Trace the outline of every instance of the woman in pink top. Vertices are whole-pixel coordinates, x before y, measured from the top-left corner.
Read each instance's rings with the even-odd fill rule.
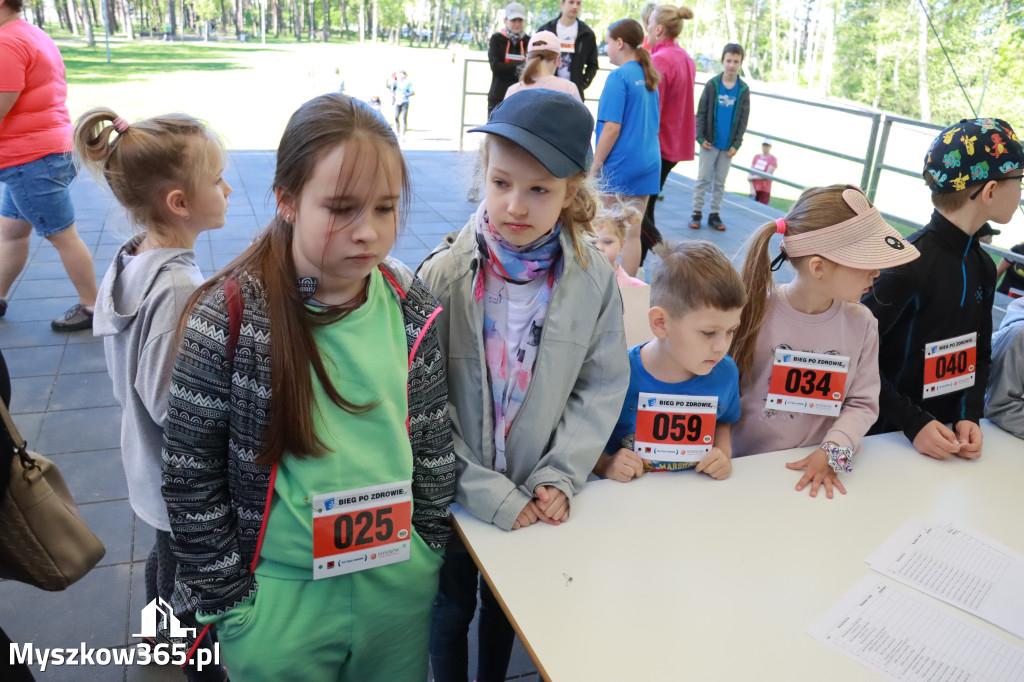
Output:
[[[692,9],[659,4],[653,11],[647,22],[647,40],[651,48],[652,61],[661,78],[658,86],[660,113],[659,139],[661,150],[661,189],[668,175],[677,162],[694,160],[696,136],[694,105],[695,65],[693,59],[676,41],[682,30],[683,21],[693,17]],[[662,240],[655,223],[656,194],[648,202],[641,230],[642,262],[650,247]]]
[[[12,285],[26,264],[33,229],[57,248],[64,266],[78,294],[79,302],[50,325],[57,331],[69,331],[92,328],[92,309],[97,293],[96,277],[90,252],[75,230],[75,216],[68,189],[76,173],[71,157],[71,121],[65,102],[67,93],[64,65],[58,47],[41,29],[19,18],[23,0],[0,0],[0,164],[0,182],[3,186],[0,202],[0,317],[5,315],[8,305],[6,298]]]
[[[569,80],[555,76],[559,62],[560,48],[557,36],[549,31],[539,31],[530,40],[528,50],[528,59],[520,77],[520,81],[509,87],[505,95],[506,99],[517,92],[527,89],[547,89],[563,92],[572,96],[578,101],[582,101],[577,87]]]

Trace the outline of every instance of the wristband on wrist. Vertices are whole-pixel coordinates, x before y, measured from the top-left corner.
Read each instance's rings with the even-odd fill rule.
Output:
[[[821,443],[820,449],[824,450],[828,456],[828,463],[834,472],[838,474],[844,472],[848,473],[852,472],[853,451],[852,448],[839,446],[829,442]]]

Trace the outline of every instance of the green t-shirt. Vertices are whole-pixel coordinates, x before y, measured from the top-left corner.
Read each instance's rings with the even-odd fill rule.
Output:
[[[261,552],[260,572],[286,568],[290,578],[298,568],[312,576],[312,502],[314,495],[413,479],[413,457],[406,427],[408,411],[407,383],[408,375],[406,334],[400,307],[377,269],[371,275],[365,304],[336,323],[313,328],[314,337],[332,384],[345,399],[356,404],[378,403],[374,408],[360,414],[349,413],[331,401],[314,375],[312,408],[317,434],[329,453],[323,456],[298,458],[287,452],[279,463],[270,515]]]

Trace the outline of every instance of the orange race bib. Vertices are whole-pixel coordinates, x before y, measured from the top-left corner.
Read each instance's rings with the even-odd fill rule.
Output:
[[[1021,298],[1024,294],[1024,290],[1018,289],[1020,288],[1010,287],[1008,291],[1008,296],[1012,299]]]
[[[664,462],[699,462],[713,448],[718,396],[692,396],[639,393],[634,450],[643,459]]]
[[[926,344],[924,358],[923,398],[930,398],[968,388],[975,384],[976,361],[976,345],[977,333],[974,332],[961,336]]]
[[[317,495],[313,499],[313,580],[332,577],[408,560],[410,556],[412,499],[411,494],[411,481],[400,482]]]
[[[770,379],[769,390],[766,400],[766,409],[830,416],[838,416],[845,397],[845,388],[849,367],[849,357],[825,354],[801,352],[785,349],[776,349],[774,363]]]
[[[560,41],[560,53],[574,53],[574,41],[564,41]]]

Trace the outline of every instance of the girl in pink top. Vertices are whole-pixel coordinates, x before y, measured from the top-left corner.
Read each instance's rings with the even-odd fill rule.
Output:
[[[694,107],[695,65],[693,59],[676,41],[682,30],[684,20],[692,19],[693,13],[690,8],[667,5],[657,5],[646,20],[647,42],[650,46],[652,62],[661,77],[658,84],[660,113],[659,136],[661,155],[661,176],[660,187],[663,191],[667,175],[678,162],[694,160],[695,155],[696,133]],[[646,207],[641,233],[642,263],[648,249],[662,239],[655,223],[655,196],[652,196]]]
[[[858,302],[882,269],[904,264],[920,256],[916,249],[887,223],[859,189],[845,184],[806,190],[785,217],[763,226],[753,237],[741,274],[749,297],[730,352],[739,369],[742,416],[732,430],[734,457],[797,447],[814,446],[807,456],[786,466],[804,472],[796,487],[799,492],[810,483],[812,498],[823,483],[827,497],[833,498],[833,487],[846,494],[838,472],[852,470],[853,453],[859,449],[862,438],[878,417],[879,384],[877,323],[870,311]],[[771,274],[788,259],[796,272],[792,282],[776,287]],[[774,235],[782,235],[781,253],[772,261],[768,244]]]
[[[619,263],[619,257],[625,242],[627,227],[639,217],[639,209],[625,202],[620,195],[615,195],[614,201],[600,208],[591,225],[595,234],[594,243],[597,248],[606,255],[615,271],[618,287],[647,286],[643,280],[629,276]]]
[[[505,98],[525,89],[547,89],[563,92],[573,97],[578,101],[582,101],[577,87],[570,81],[559,77],[555,75],[559,62],[560,48],[557,36],[549,31],[538,31],[531,39],[528,47],[527,62],[521,74],[519,82],[509,87],[506,93]]]

